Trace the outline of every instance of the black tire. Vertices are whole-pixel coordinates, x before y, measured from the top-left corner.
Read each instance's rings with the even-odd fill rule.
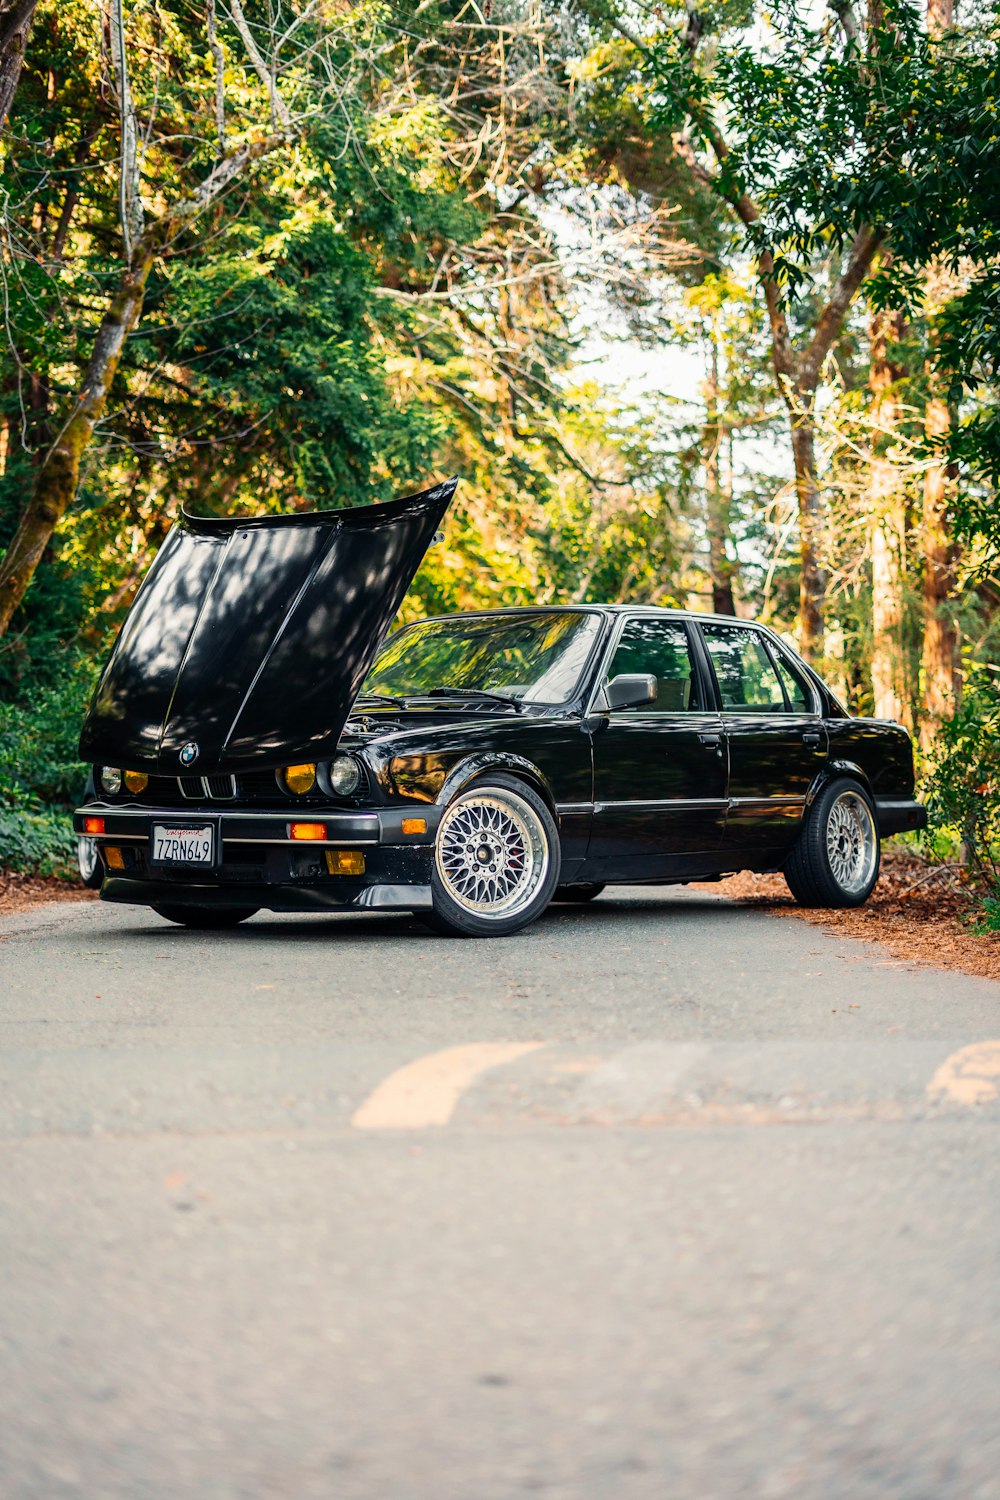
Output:
[[[606,887],[604,883],[589,883],[585,884],[570,884],[558,886],[555,891],[552,898],[553,902],[564,903],[584,903],[592,901],[603,892]]]
[[[880,861],[880,850],[876,812],[871,797],[858,781],[845,777],[832,781],[820,791],[808,813],[797,842],[783,869],[786,881],[795,900],[803,906],[826,908],[847,908],[860,906],[867,900],[878,878]]]
[[[153,905],[152,910],[168,921],[194,929],[207,930],[221,930],[233,927],[253,916],[259,908],[202,907],[170,903]]]
[[[77,855],[80,877],[84,885],[90,889],[100,889],[104,878],[104,866],[96,839],[80,835],[77,840]]]
[[[498,937],[517,932],[536,919],[547,907],[558,884],[561,856],[558,831],[549,807],[532,788],[514,776],[497,773],[464,789],[449,803],[438,830],[431,883],[433,910],[418,913],[422,921],[440,934],[464,937]]]

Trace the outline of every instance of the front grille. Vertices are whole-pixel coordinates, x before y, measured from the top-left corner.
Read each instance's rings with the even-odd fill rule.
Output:
[[[205,792],[212,800],[234,800],[238,794],[237,778],[233,775],[220,774],[203,777],[202,782]]]

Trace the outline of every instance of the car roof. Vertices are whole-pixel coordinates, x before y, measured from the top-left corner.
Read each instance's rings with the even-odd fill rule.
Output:
[[[769,629],[756,620],[695,610],[644,604],[586,602],[568,605],[543,604],[519,606],[500,606],[475,610],[455,611],[439,615],[423,617],[412,624],[435,620],[539,614],[592,612],[610,616],[625,614],[644,614],[684,619],[689,618],[701,621],[718,622]]]

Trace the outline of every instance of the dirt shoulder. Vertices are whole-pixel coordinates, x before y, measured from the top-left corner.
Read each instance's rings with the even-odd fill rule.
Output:
[[[97,899],[97,893],[87,888],[80,881],[55,877],[44,877],[0,870],[0,916],[21,912],[32,907],[58,901]]]
[[[795,905],[781,876],[743,873],[704,887],[741,902],[804,920],[850,937],[879,943],[899,959],[1000,981],[1000,932],[977,934],[970,929],[974,916],[971,895],[949,867],[927,865],[915,856],[899,851],[885,850],[879,882],[866,905],[854,910],[809,910]]]

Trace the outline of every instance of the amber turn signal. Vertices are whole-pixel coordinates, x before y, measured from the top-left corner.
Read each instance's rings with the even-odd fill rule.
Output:
[[[149,776],[145,773],[133,771],[125,771],[124,776],[124,782],[127,790],[135,794],[139,794],[145,790],[148,784]]]
[[[285,785],[288,791],[298,795],[303,795],[310,791],[315,784],[316,778],[316,766],[312,763],[289,766],[283,772]]]
[[[362,850],[335,850],[329,849],[324,852],[328,871],[332,875],[362,875],[365,871],[365,857]]]
[[[327,829],[325,823],[311,822],[294,822],[289,825],[289,836],[292,840],[305,841],[324,841],[327,836]]]
[[[116,870],[123,870],[125,866],[122,850],[116,846],[106,845],[103,849],[104,858],[108,868]]]
[[[426,819],[422,818],[403,818],[401,825],[403,834],[422,834],[426,832],[427,826]]]
[[[105,820],[103,817],[89,816],[85,816],[83,821],[84,823],[84,833],[90,835],[103,835],[105,832]]]

